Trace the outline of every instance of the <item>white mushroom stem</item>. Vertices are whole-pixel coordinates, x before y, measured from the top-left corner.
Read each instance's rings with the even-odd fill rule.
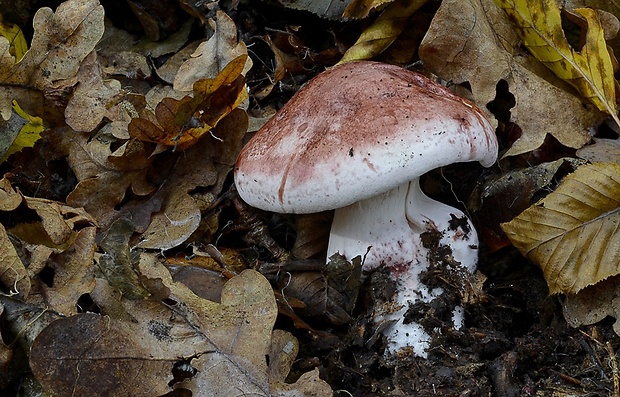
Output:
[[[422,246],[420,234],[426,231],[441,233],[440,245],[447,245],[451,248],[453,260],[458,262],[470,272],[474,272],[476,264],[478,239],[472,224],[461,211],[431,199],[421,191],[418,178],[383,194],[336,210],[331,230],[328,251],[328,258],[335,253],[340,253],[350,260],[358,255],[365,256],[364,271],[372,270],[379,266],[389,267],[391,277],[397,282],[398,290],[395,300],[395,310],[391,312],[378,313],[378,319],[396,322],[384,331],[390,344],[390,351],[396,351],[405,346],[411,346],[416,355],[425,356],[425,349],[430,338],[417,323],[402,324],[403,316],[409,305],[419,300],[427,302],[443,292],[439,289],[431,290],[419,281],[419,275],[428,268],[428,250]]]

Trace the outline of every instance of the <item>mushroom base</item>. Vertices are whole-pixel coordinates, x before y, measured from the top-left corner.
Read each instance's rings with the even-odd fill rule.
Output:
[[[431,260],[437,262],[437,252],[446,252],[450,257],[444,263],[459,267],[470,273],[474,271],[477,261],[477,236],[472,224],[461,211],[431,199],[422,192],[417,179],[383,194],[336,210],[331,228],[328,257],[338,252],[349,259],[362,255],[364,272],[369,272],[380,266],[387,267],[397,286],[397,291],[391,304],[379,309],[375,316],[376,323],[393,322],[383,332],[389,342],[388,351],[392,353],[409,346],[415,355],[424,357],[432,337],[417,323],[403,324],[403,317],[409,306],[419,301],[428,302],[444,292],[439,288],[431,289],[420,281],[420,274],[427,270]],[[421,239],[424,232],[433,234],[440,247],[447,246],[450,250],[440,250],[425,247]],[[455,313],[462,309],[455,307]]]

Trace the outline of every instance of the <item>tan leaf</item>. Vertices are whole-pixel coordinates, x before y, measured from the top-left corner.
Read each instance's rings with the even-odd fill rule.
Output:
[[[71,238],[76,224],[93,225],[97,222],[83,209],[71,207],[55,201],[40,198],[24,197],[24,201],[29,208],[35,211],[41,219],[42,224],[52,243],[59,245],[67,242]]]
[[[20,205],[22,201],[22,195],[15,191],[11,185],[9,180],[3,177],[0,181],[0,211],[11,211],[15,209]]]
[[[202,136],[208,132],[224,117],[248,97],[244,88],[245,80],[241,74],[247,57],[243,55],[232,60],[215,78],[198,80],[193,85],[193,96],[186,96],[179,100],[168,97],[162,99],[156,106],[154,116],[146,109],[140,118],[136,118],[131,121],[128,128],[131,136],[140,140],[153,142],[183,150],[197,143]]]
[[[564,178],[556,190],[523,212],[511,221],[502,225],[502,229],[521,253],[540,266],[547,282],[551,293],[560,293],[573,294],[588,286],[620,273],[620,234],[617,229],[620,222],[620,165],[613,163],[595,163],[580,167],[573,173]]]
[[[76,131],[90,132],[95,129],[108,112],[108,102],[121,91],[121,84],[116,80],[103,78],[103,73],[98,61],[96,52],[92,52],[81,63],[77,76],[78,84],[65,110],[66,123]]]
[[[3,225],[0,224],[0,280],[9,290],[9,294],[13,294],[17,295],[24,300],[28,297],[31,287],[31,283],[29,274],[21,260]]]
[[[522,130],[522,134],[504,156],[516,155],[534,150],[542,144],[547,134],[551,134],[567,147],[580,148],[590,140],[589,129],[604,118],[602,114],[585,107],[578,98],[552,84],[536,73],[528,59],[518,55],[519,39],[504,13],[490,0],[445,0],[435,15],[427,33],[420,46],[419,53],[427,68],[442,78],[457,84],[469,83],[474,101],[483,109],[496,97],[496,86],[502,80],[506,81],[516,103],[510,110],[510,121],[517,124]]]
[[[172,367],[182,362],[197,371],[178,385],[200,396],[226,396],[243,394],[279,395],[271,392],[266,358],[271,352],[271,335],[278,309],[269,282],[256,271],[248,270],[228,282],[224,287],[220,304],[201,299],[181,284],[172,281],[169,272],[151,255],[143,257],[139,267],[146,284],[150,286],[157,299],[127,301],[123,302],[134,321],[127,321],[91,314],[81,314],[54,322],[38,336],[31,350],[31,367],[37,379],[47,391],[59,396],[82,395],[99,396],[113,394],[140,396],[164,395],[177,387],[171,379]],[[315,375],[311,376],[316,390],[326,391],[329,387]],[[313,395],[324,396],[332,395],[330,391]],[[161,298],[170,306],[166,307],[160,303]],[[277,374],[282,374],[287,369],[280,369]]]
[[[556,0],[495,0],[496,4],[500,7],[509,15],[525,45],[532,54],[559,77],[566,81],[574,87],[601,110],[606,112],[612,116],[618,125],[620,124],[617,114],[614,69],[610,55],[608,51],[599,14],[588,8],[575,9],[576,17],[585,19],[585,42],[582,48],[578,50],[571,47],[564,35],[560,11]]]
[[[178,91],[192,91],[195,82],[204,79],[214,79],[223,71],[225,67],[235,59],[241,56],[245,55],[244,62],[242,66],[240,74],[244,75],[252,67],[252,61],[247,55],[247,50],[245,44],[237,39],[237,29],[233,21],[227,14],[222,11],[218,11],[215,20],[209,20],[209,23],[214,32],[211,38],[199,45],[189,59],[180,66],[174,80],[174,89]]]
[[[77,74],[81,62],[92,51],[104,32],[104,10],[97,0],[70,0],[61,4],[55,12],[46,7],[39,9],[35,15],[33,23],[34,31],[31,47],[14,69],[12,74],[6,78],[6,82],[18,84],[26,84],[34,86],[39,89],[43,89],[55,81],[71,78]]]
[[[46,303],[57,312],[66,315],[73,315],[78,312],[77,301],[82,295],[91,292],[95,285],[94,274],[94,260],[96,227],[86,227],[79,231],[70,248],[59,254],[51,255],[48,264],[54,271],[53,286],[42,285],[43,293]]]

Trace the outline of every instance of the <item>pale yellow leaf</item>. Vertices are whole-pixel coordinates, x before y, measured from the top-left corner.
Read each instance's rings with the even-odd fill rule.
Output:
[[[564,34],[559,8],[555,0],[495,0],[496,4],[504,10],[514,23],[517,31],[530,52],[550,69],[559,77],[568,82],[600,109],[610,114],[620,126],[620,121],[617,115],[614,70],[611,57],[608,51],[599,14],[592,9],[584,8],[573,10],[587,22],[587,31],[583,47],[578,50],[571,47]]]
[[[410,17],[414,13],[423,5],[428,1],[426,0],[415,0],[403,2],[399,1],[390,4],[368,28],[363,32],[354,45],[347,50],[344,55],[339,64],[347,62],[371,59],[375,56],[381,53],[391,45],[401,33]]]
[[[580,167],[573,173],[564,178],[556,190],[523,212],[511,221],[500,225],[513,244],[525,256],[541,267],[549,287],[550,293],[560,293],[573,294],[588,286],[620,273],[620,165],[613,163],[595,163]]]

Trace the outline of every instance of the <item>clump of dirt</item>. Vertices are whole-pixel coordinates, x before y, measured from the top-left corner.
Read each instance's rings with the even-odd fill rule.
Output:
[[[299,363],[319,363],[323,379],[327,380],[339,396],[496,396],[508,397],[529,396],[613,396],[614,382],[619,379],[610,360],[620,345],[620,338],[612,332],[610,321],[581,329],[571,329],[563,318],[560,298],[550,296],[541,272],[522,258],[512,247],[491,255],[479,265],[486,278],[476,300],[465,305],[465,325],[458,330],[454,328],[448,308],[463,304],[460,295],[454,290],[431,302],[417,304],[410,310],[434,337],[426,359],[404,353],[389,358],[384,355],[386,344],[376,324],[369,320],[368,312],[377,301],[385,301],[392,287],[388,275],[380,271],[367,277],[360,295],[356,321],[345,330],[334,328],[323,330],[330,335],[345,332],[341,339],[317,336],[301,339]],[[435,277],[439,281],[447,279],[436,269],[426,278]]]

